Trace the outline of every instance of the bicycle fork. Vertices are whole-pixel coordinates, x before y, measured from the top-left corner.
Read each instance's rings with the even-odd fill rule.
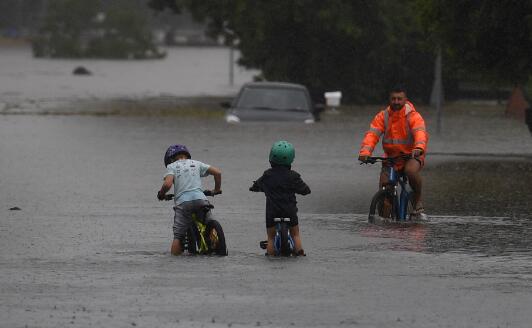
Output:
[[[403,187],[401,190],[399,197],[398,216],[399,220],[404,222],[407,218],[408,212],[407,214],[408,209],[408,205],[409,195],[408,191]]]
[[[281,255],[281,247],[282,249],[281,242],[281,222],[286,222],[291,220],[287,218],[276,218],[275,217],[274,222],[276,222],[275,228],[276,226],[276,234],[274,238],[274,247],[275,255],[277,256]],[[288,241],[287,239],[288,245],[288,246],[291,251],[294,250],[295,244],[293,239],[288,229],[287,233]]]
[[[401,221],[405,221],[407,219],[408,213],[407,214],[408,209],[409,193],[406,189],[406,183],[393,167],[390,167],[389,172],[389,183],[392,183],[394,185],[394,189],[393,193],[394,197],[394,214],[397,220]],[[400,194],[398,191],[398,184],[401,188]]]

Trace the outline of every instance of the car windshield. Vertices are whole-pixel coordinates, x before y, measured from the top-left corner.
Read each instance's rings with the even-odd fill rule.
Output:
[[[245,88],[242,93],[238,101],[237,107],[264,109],[287,110],[296,110],[307,111],[309,108],[306,95],[304,91],[296,89],[268,88]]]

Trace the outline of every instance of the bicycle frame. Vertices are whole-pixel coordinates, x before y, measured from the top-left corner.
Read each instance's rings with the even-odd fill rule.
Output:
[[[221,226],[218,221],[208,218],[208,214],[214,206],[210,205],[203,207],[204,213],[191,213],[192,225],[193,229],[189,229],[189,233],[195,236],[195,240],[194,253],[202,255],[208,255],[213,254],[225,256],[227,255],[227,251],[225,241],[225,237]]]
[[[411,193],[407,190],[408,180],[405,174],[396,170],[393,166],[388,166],[388,180],[387,185],[383,187],[383,188],[391,193],[393,197],[395,213],[396,218],[400,221],[406,221],[408,214],[408,201]],[[398,186],[400,186],[401,191],[398,194]]]
[[[393,209],[392,217],[394,220],[403,222],[407,220],[408,214],[408,206],[410,197],[410,193],[407,188],[408,184],[408,179],[403,172],[398,172],[393,165],[398,161],[405,161],[411,158],[411,156],[407,154],[402,154],[396,157],[369,157],[366,163],[373,164],[377,162],[383,162],[388,174],[388,181],[382,188],[385,192],[389,194],[393,202],[392,210]],[[398,190],[400,188],[400,193]]]
[[[274,239],[274,251],[276,256],[282,255],[281,254],[281,222],[289,222],[290,218],[276,218],[274,219],[276,232]],[[291,251],[292,252],[294,248],[294,242],[289,230],[288,228],[288,239],[289,247]]]
[[[199,248],[198,250],[199,254],[208,252],[208,247],[207,242],[205,238],[205,234],[207,225],[200,220],[195,213],[192,214],[192,219],[193,223],[197,226],[199,233],[199,237],[198,244]]]

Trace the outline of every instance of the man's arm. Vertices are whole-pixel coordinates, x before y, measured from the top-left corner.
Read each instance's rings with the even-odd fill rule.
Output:
[[[420,114],[415,112],[410,115],[409,120],[410,129],[412,133],[414,141],[414,148],[412,154],[413,157],[418,157],[425,153],[428,140],[428,132],[427,134],[424,120]]]
[[[366,133],[363,139],[359,153],[359,160],[365,162],[369,156],[371,156],[375,147],[380,139],[381,135],[385,133],[384,128],[384,111],[380,111],[374,118],[370,124],[370,128]]]

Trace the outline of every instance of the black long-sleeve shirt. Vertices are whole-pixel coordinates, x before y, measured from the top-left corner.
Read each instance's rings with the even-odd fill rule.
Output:
[[[295,194],[308,195],[311,191],[307,184],[302,180],[300,174],[285,166],[274,166],[264,172],[262,176],[250,186],[250,191],[260,192],[264,192],[266,196],[266,218],[284,217],[297,218],[297,203]]]

